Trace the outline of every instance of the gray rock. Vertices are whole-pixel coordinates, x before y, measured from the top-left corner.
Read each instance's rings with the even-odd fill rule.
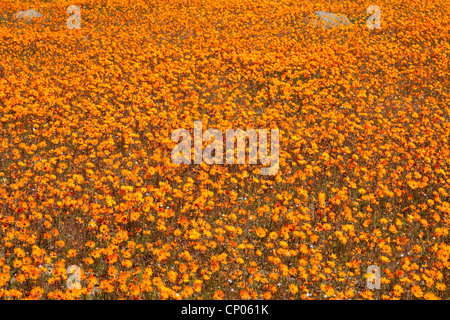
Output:
[[[17,12],[14,16],[14,18],[19,19],[25,19],[28,21],[32,20],[33,18],[37,18],[42,17],[44,16],[37,11],[33,9],[31,9],[26,11],[21,11]]]
[[[323,11],[317,11],[313,13],[320,19],[317,21],[312,21],[315,26],[323,26],[328,29],[335,27],[350,25],[352,24],[348,18],[346,16],[342,15],[335,14]]]

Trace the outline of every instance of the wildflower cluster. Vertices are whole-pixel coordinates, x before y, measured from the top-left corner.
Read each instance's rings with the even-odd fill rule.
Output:
[[[82,0],[75,3],[81,10],[81,28],[66,28],[68,1],[3,1],[0,23],[0,298],[10,299],[450,299],[449,73],[449,1],[377,1],[382,13],[382,28],[369,31],[366,25],[368,2],[349,1],[235,0]],[[171,160],[172,132],[181,127],[191,131],[194,121],[201,121],[204,129],[279,130],[279,170],[273,175],[261,175],[262,164],[176,164]],[[346,14],[353,25],[330,29],[302,23],[317,10]],[[45,16],[30,22],[12,20],[12,13],[32,7]],[[368,290],[366,283],[368,266],[380,267],[380,289]]]

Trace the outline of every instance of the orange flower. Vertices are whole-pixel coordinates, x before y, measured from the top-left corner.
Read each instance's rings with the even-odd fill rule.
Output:
[[[126,261],[125,259],[122,263],[122,266],[126,268],[131,268],[133,264],[133,262],[131,260],[127,259]]]
[[[112,255],[108,255],[106,258],[106,262],[109,264],[115,264],[113,263],[117,262],[118,256],[114,254]]]
[[[274,20],[271,2],[249,0],[245,7],[226,0],[218,11],[215,1],[189,1],[168,11],[165,5],[154,6],[157,0],[147,0],[152,9],[143,20],[161,19],[162,24],[143,24],[135,8],[110,0],[111,26],[102,32],[88,32],[76,40],[72,32],[33,29],[32,37],[15,26],[8,29],[11,36],[1,43],[3,63],[0,67],[0,299],[79,299],[90,290],[92,299],[159,299],[223,298],[226,291],[231,298],[268,299],[375,299],[450,299],[447,278],[450,254],[448,238],[450,150],[449,146],[450,107],[445,99],[449,89],[442,68],[448,59],[448,49],[435,45],[450,29],[446,20],[434,29],[417,12],[420,0],[403,1],[402,14],[411,16],[412,24],[386,25],[375,32],[330,32],[324,28],[292,28],[292,23],[313,8],[302,8],[301,2],[277,0],[277,12],[291,18]],[[66,278],[75,279],[65,268],[73,262],[99,278],[100,287],[66,291]],[[230,141],[245,160],[243,164],[219,163],[207,165],[203,156],[226,150]],[[373,259],[383,266],[383,287],[374,291],[356,285],[366,280],[363,276]],[[183,132],[177,153],[188,155],[180,165],[172,160],[177,128]],[[99,16],[98,6],[82,6],[83,15]],[[230,130],[240,129],[248,136],[228,141]],[[260,174],[268,164],[280,167],[276,174],[267,176]],[[256,130],[256,162],[249,161],[253,152],[251,130]],[[341,4],[323,0],[330,12],[343,10]],[[367,9],[359,5],[345,8],[349,16]],[[6,11],[17,8],[16,1],[4,0]],[[383,7],[385,16],[393,16],[395,4]],[[367,52],[373,52],[370,71],[364,64]],[[84,31],[103,27],[93,19]],[[41,10],[67,10],[57,1],[54,7]],[[418,47],[416,34],[428,32]],[[389,45],[402,36],[402,48]],[[105,45],[114,35],[114,50]],[[346,49],[336,50],[345,42],[355,48]],[[120,28],[120,20],[127,21],[127,32]],[[275,142],[271,129],[281,132]],[[16,55],[18,46],[30,49]],[[202,122],[202,130],[192,123],[197,120]],[[271,153],[278,144],[278,157]]]
[[[272,297],[272,293],[269,291],[265,291],[267,292],[264,292],[263,296],[265,300],[270,300]]]
[[[77,255],[77,251],[74,249],[70,249],[72,250],[69,250],[67,254],[67,258],[75,257]]]
[[[299,289],[298,291],[298,286],[297,286],[294,284],[290,284],[289,287],[290,292],[295,295],[297,292],[298,294]]]
[[[65,243],[63,240],[59,240],[58,242],[57,240],[55,244],[60,247],[62,247],[60,248],[64,247]]]
[[[425,292],[424,299],[429,300],[439,300],[441,299],[434,294],[430,292],[427,292],[426,294]]]
[[[259,226],[256,230],[256,233],[258,237],[262,238],[266,236],[266,230],[260,227]]]
[[[250,297],[249,293],[245,290],[241,290],[240,293],[240,297],[243,299],[249,299]]]
[[[218,300],[223,300],[224,296],[224,295],[223,291],[219,290],[215,291],[213,298],[213,299]]]
[[[100,228],[100,232],[104,234],[109,232],[109,229],[107,225],[101,225]]]
[[[419,286],[415,285],[411,287],[411,291],[414,295],[415,297],[420,298],[423,296],[423,292],[420,288]]]

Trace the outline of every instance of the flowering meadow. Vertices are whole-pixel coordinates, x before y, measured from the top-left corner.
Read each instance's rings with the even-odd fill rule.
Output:
[[[374,1],[280,0],[132,0],[26,1],[2,0],[0,14],[0,299],[450,299],[450,129],[449,62],[450,0],[379,0]],[[192,132],[194,121],[202,121],[204,129],[279,129],[279,171],[273,175],[260,175],[262,164],[176,164],[171,160],[172,132],[181,127]],[[318,10],[346,15],[353,24],[330,29],[305,23]],[[366,25],[369,5],[377,5],[381,11],[381,29],[370,30]],[[81,8],[81,28],[69,29],[66,24],[70,4]],[[29,22],[12,18],[15,12],[32,8],[44,15]],[[380,288],[368,289],[369,266],[379,266]]]

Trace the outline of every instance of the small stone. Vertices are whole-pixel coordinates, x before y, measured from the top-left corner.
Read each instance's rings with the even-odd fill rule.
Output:
[[[44,16],[37,11],[33,9],[32,9],[25,11],[20,11],[18,12],[13,16],[17,19],[25,19],[29,21],[35,18],[43,17]]]
[[[335,27],[350,25],[352,24],[349,19],[345,16],[343,15],[339,15],[323,11],[317,11],[313,14],[319,17],[319,21],[314,21],[314,26],[319,26],[324,25],[325,28],[328,29]]]

